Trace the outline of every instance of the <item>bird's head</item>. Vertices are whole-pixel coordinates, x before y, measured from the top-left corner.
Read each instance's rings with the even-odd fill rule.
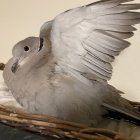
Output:
[[[13,48],[12,53],[13,57],[11,61],[12,61],[11,67],[11,71],[14,73],[16,73],[18,69],[23,68],[28,67],[34,64],[34,66],[36,62],[37,64],[39,60],[46,55],[50,51],[49,48],[46,43],[45,39],[37,37],[29,37],[17,43]]]

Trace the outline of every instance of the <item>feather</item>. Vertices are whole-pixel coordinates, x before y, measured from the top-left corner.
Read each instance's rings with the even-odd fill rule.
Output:
[[[140,4],[122,4],[118,6],[113,8],[107,9],[103,11],[101,11],[97,14],[106,15],[115,14],[127,12],[129,10],[135,10],[140,9]]]
[[[106,33],[108,33],[118,38],[123,39],[127,39],[133,36],[135,34],[132,32],[128,32],[126,33],[120,32],[106,31]],[[119,55],[119,53],[116,54]],[[111,54],[111,53],[110,52],[110,54]]]
[[[102,15],[98,17],[98,20],[114,20],[118,19],[123,20],[136,19],[140,19],[140,13],[138,12],[123,12],[125,13],[114,14],[106,15]]]
[[[86,47],[94,48],[96,50],[105,54],[107,54],[111,56],[115,56],[119,55],[120,52],[118,51],[113,50],[109,47],[107,47],[107,46],[96,41],[97,42],[92,43],[92,45],[89,44],[91,44],[90,40],[87,41],[86,39],[83,43],[83,46],[86,50]]]
[[[98,24],[102,24],[113,25],[134,25],[140,23],[140,18],[138,19],[130,19],[126,20],[128,19],[122,20],[123,19],[118,20],[120,19],[116,19],[110,20],[112,19],[108,20],[101,20],[103,19],[99,20],[98,18]]]
[[[97,70],[92,68],[92,64],[91,66],[90,63],[85,61],[83,61],[83,64],[88,68],[89,74],[91,72],[92,73],[96,75],[97,75],[97,77],[101,78],[103,80],[108,80],[112,77],[109,75],[105,75],[101,73]]]
[[[94,28],[108,31],[122,32],[129,32],[136,31],[136,28],[132,26],[126,25],[127,26],[117,25],[111,25],[103,24],[99,24],[94,26],[96,27]]]
[[[103,70],[111,74],[112,72],[112,65],[111,67],[110,63],[99,61],[98,59],[94,59],[93,60],[92,55],[88,54],[83,58],[86,59],[88,62],[89,60],[91,64],[92,63]]]
[[[110,0],[103,0],[87,5],[88,8],[89,6],[93,8],[93,9],[97,9],[98,11],[98,9],[102,10],[114,7],[120,4],[121,3],[133,1],[134,0],[112,0],[114,1]]]
[[[86,46],[85,49],[92,54],[93,54],[97,57],[101,59],[101,60],[109,63],[114,61],[114,57],[101,52],[96,50],[96,49],[89,47],[85,45]]]
[[[111,48],[111,49],[116,51],[120,51],[124,49],[130,45],[131,44],[127,41],[117,38],[116,37],[106,33],[106,32],[100,30],[96,31],[98,30],[94,31],[93,33],[89,38],[89,39],[93,39],[95,43],[97,41],[98,43],[98,41],[103,44],[105,44],[107,48]]]
[[[119,107],[117,107],[112,105],[106,104],[108,103],[104,103],[101,105],[110,111],[117,112],[125,115],[129,117],[135,121],[138,122],[136,123],[140,125],[140,114],[136,113],[133,112],[126,109],[125,111],[123,108],[123,110]]]

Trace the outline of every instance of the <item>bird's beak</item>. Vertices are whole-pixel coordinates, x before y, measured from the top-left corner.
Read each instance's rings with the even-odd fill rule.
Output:
[[[40,38],[40,43],[38,52],[40,52],[42,50],[44,43],[44,39],[42,38]]]
[[[19,66],[18,63],[18,59],[16,59],[11,68],[11,70],[13,73],[17,73],[16,72]]]

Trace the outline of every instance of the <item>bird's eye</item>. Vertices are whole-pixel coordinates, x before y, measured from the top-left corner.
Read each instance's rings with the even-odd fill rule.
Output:
[[[24,49],[25,52],[28,52],[29,51],[29,47],[27,46],[25,46]]]

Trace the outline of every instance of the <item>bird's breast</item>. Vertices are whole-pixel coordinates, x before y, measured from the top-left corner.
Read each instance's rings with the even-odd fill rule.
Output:
[[[88,123],[92,120],[99,120],[102,113],[100,105],[101,99],[102,101],[101,96],[99,96],[102,91],[101,85],[100,84],[95,82],[92,86],[90,85],[88,86],[73,77],[69,75],[55,74],[50,74],[49,76],[47,72],[43,72],[39,71],[41,72],[34,72],[23,75],[17,76],[13,83],[9,85],[11,85],[11,89],[16,100],[27,110],[32,113],[39,114],[46,114],[52,116],[58,117],[66,120],[78,122]]]

